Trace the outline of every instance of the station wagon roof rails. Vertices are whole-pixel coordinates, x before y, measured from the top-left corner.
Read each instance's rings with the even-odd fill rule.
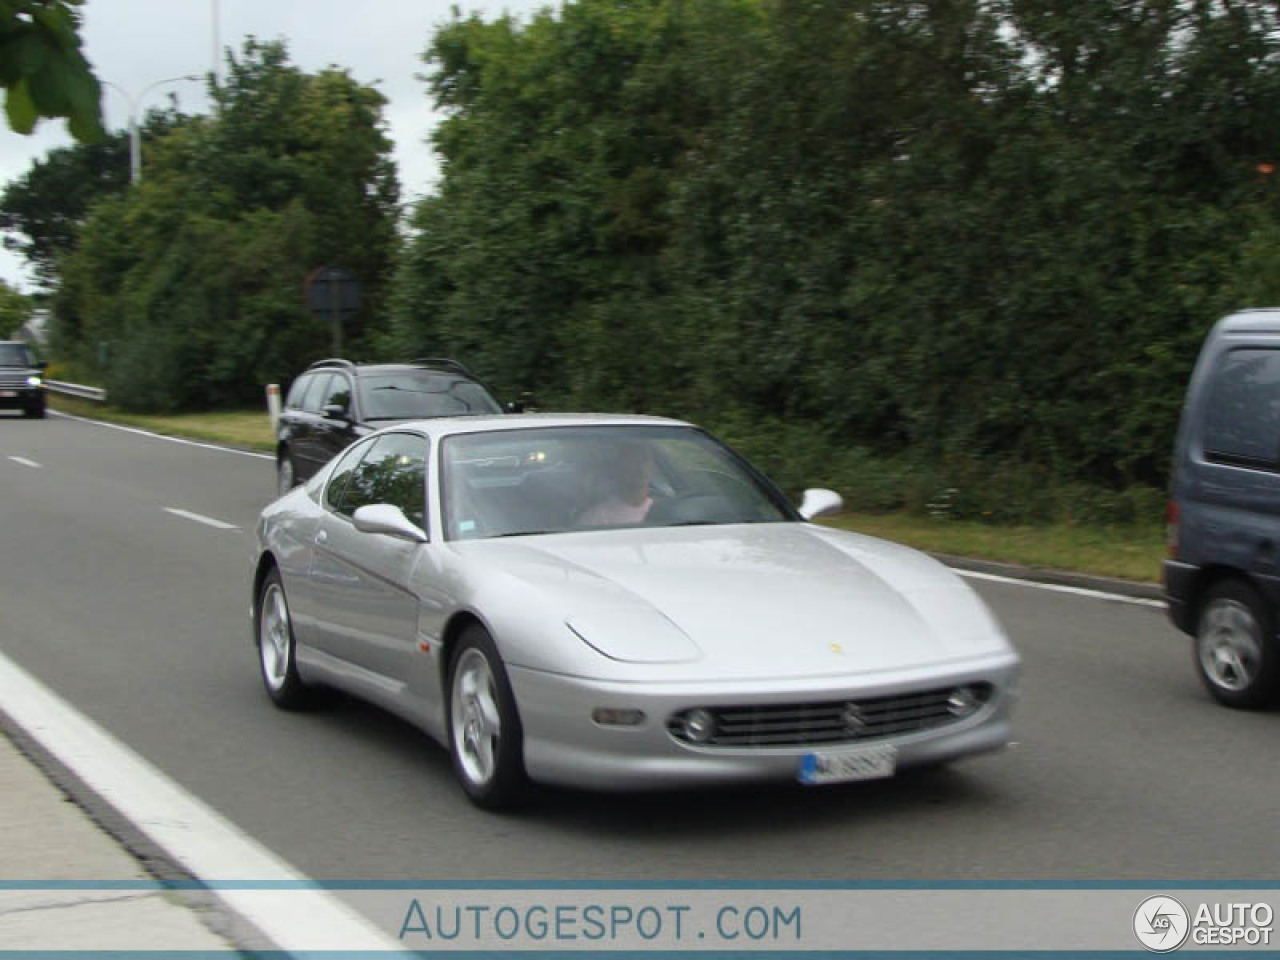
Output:
[[[411,363],[441,367],[455,370],[462,373],[467,376],[473,378],[476,376],[466,366],[459,362],[448,358],[417,358]]]
[[[314,369],[328,367],[339,367],[351,369],[355,369],[356,364],[349,360],[341,358],[330,358],[317,361],[309,365],[308,369]]]

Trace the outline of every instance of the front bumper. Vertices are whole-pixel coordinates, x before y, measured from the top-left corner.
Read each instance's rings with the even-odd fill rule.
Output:
[[[1196,579],[1200,572],[1200,567],[1172,560],[1164,560],[1162,567],[1162,577],[1164,588],[1164,598],[1170,619],[1179,630],[1191,634],[1195,632],[1193,617],[1192,600]]]
[[[44,402],[44,387],[27,387],[8,387],[0,388],[0,409],[29,409],[41,406]]]
[[[633,684],[603,683],[508,666],[508,673],[523,720],[525,769],[534,781],[605,790],[629,790],[766,781],[796,782],[802,758],[818,750],[830,751],[889,742],[897,748],[897,770],[936,763],[1006,747],[1012,735],[1010,712],[1015,699],[1019,659],[1012,653],[937,669],[889,677],[825,678],[786,682]],[[699,747],[676,740],[665,728],[669,715],[698,705],[764,704],[879,697],[923,689],[982,682],[992,684],[993,694],[974,715],[927,730],[837,744],[754,747]],[[591,720],[596,707],[643,710],[647,719],[637,727],[602,727]]]

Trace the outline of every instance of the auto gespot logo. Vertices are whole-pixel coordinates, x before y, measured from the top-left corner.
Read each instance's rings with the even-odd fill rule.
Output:
[[[1240,946],[1270,946],[1275,910],[1267,903],[1200,903],[1193,916],[1176,897],[1157,895],[1144,899],[1135,912],[1133,920],[1134,931],[1140,943],[1151,952],[1165,953],[1178,949],[1189,939],[1196,945]]]

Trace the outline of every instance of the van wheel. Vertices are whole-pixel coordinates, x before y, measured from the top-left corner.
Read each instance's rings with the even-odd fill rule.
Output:
[[[1272,612],[1256,589],[1244,581],[1230,580],[1213,585],[1203,598],[1194,646],[1196,664],[1202,680],[1213,697],[1223,704],[1235,708],[1254,709],[1267,705],[1274,698],[1280,683],[1280,652],[1274,631]]]

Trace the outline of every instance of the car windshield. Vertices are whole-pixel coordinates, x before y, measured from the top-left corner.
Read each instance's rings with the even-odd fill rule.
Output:
[[[32,367],[34,359],[29,348],[25,344],[17,343],[0,343],[0,366],[13,367]]]
[[[359,385],[365,421],[396,420],[501,413],[502,408],[483,386],[473,381],[450,374],[423,369],[385,374],[370,374],[360,377]]]
[[[441,446],[441,486],[446,535],[451,539],[472,539],[628,527],[774,522],[795,520],[798,516],[775,487],[724,446],[697,428],[631,425],[515,429],[446,437]]]

